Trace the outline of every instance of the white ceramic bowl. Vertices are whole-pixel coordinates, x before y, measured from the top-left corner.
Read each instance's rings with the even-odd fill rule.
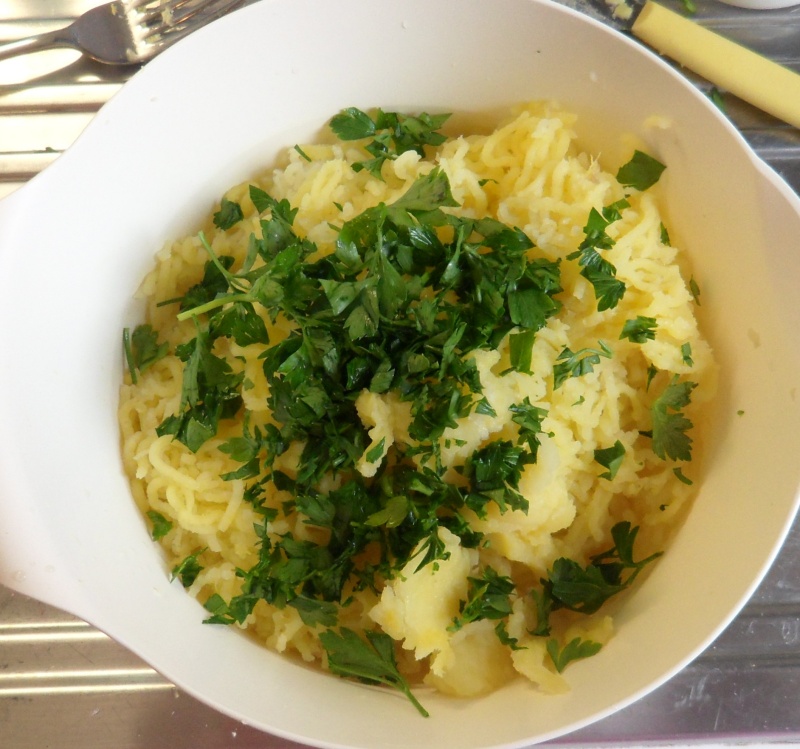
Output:
[[[626,705],[666,680],[710,643],[747,599],[773,559],[795,514],[800,476],[800,398],[798,384],[800,253],[800,203],[785,184],[755,157],[729,123],[681,77],[637,44],[560,6],[535,0],[264,0],[190,36],[143,69],[104,107],[78,142],[41,175],[0,205],[0,581],[78,615],[101,628],[193,695],[248,724],[317,746],[436,749],[522,746],[579,728]],[[672,225],[686,240],[703,293],[700,312],[723,369],[709,468],[693,511],[672,546],[618,616],[619,633],[598,656],[570,667],[571,693],[544,697],[521,681],[477,701],[425,696],[431,718],[420,719],[401,696],[343,681],[260,649],[231,629],[202,626],[203,611],[167,574],[132,500],[121,468],[115,410],[122,369],[120,331],[137,320],[131,295],[165,239],[190,229],[227,187],[269,163],[278,148],[305,139],[343,106],[465,111],[490,110],[525,100],[555,97],[580,113],[585,145],[591,150],[612,151],[621,132],[635,133],[668,167],[664,177]]]

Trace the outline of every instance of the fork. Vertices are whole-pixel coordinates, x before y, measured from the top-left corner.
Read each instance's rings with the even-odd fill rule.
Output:
[[[114,65],[129,65],[144,63],[172,44],[193,31],[244,4],[246,0],[116,0],[86,11],[70,25],[64,28],[0,45],[0,60],[45,49],[71,47],[99,62]]]

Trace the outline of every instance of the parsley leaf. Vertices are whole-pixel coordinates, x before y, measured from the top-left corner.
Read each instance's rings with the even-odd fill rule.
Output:
[[[658,181],[665,168],[663,164],[654,158],[636,149],[631,159],[617,171],[616,179],[623,187],[631,187],[636,190],[641,191],[646,190]]]
[[[433,211],[441,207],[455,207],[459,205],[452,196],[449,181],[445,173],[437,167],[427,174],[418,178],[404,194],[391,204],[389,216],[394,221],[405,221],[402,211],[412,213]]]
[[[176,353],[185,364],[183,376],[182,396],[179,413],[166,418],[157,429],[159,436],[170,433],[195,453],[209,439],[217,433],[219,419],[232,417],[238,411],[241,404],[240,388],[244,375],[235,373],[227,361],[215,355],[211,349],[212,342],[207,331],[202,331],[196,323],[197,333],[195,338],[176,349]]]
[[[595,613],[608,599],[625,589],[625,585],[618,579],[607,579],[602,568],[594,564],[583,567],[576,561],[563,557],[555,560],[546,583],[546,589],[556,604],[555,608],[565,608],[585,614]]]
[[[289,605],[297,610],[305,625],[312,627],[318,626],[335,626],[338,618],[338,607],[335,602],[321,600],[301,595],[300,595],[290,600]]]
[[[428,717],[428,713],[415,697],[408,683],[397,668],[394,650],[394,641],[384,633],[372,631],[366,632],[366,640],[361,638],[351,629],[342,626],[338,632],[328,630],[320,634],[320,639],[327,653],[329,670],[341,676],[354,678],[369,683],[386,685],[398,689],[409,699],[423,717]]]
[[[624,282],[613,276],[616,271],[613,265],[604,261],[602,266],[596,265],[588,266],[583,269],[582,274],[593,286],[598,302],[598,311],[603,311],[615,307],[623,296],[626,290],[626,286]]]
[[[526,648],[524,646],[520,646],[517,638],[511,637],[508,633],[505,620],[500,620],[495,627],[495,632],[500,642],[511,650],[521,650]]]
[[[590,657],[598,653],[602,647],[600,643],[590,640],[586,640],[576,637],[561,647],[557,639],[552,638],[547,641],[546,646],[547,651],[557,671],[561,673],[571,661]]]
[[[514,582],[509,578],[499,575],[492,567],[486,567],[483,571],[482,578],[468,577],[469,586],[468,599],[461,602],[459,616],[455,618],[449,629],[453,631],[459,630],[467,623],[481,619],[503,619],[511,614],[511,595],[515,590]]]
[[[186,557],[172,569],[172,579],[178,578],[183,586],[187,588],[192,585],[203,568],[197,559],[206,549],[204,548]]]
[[[615,241],[608,235],[606,230],[609,225],[621,218],[621,210],[629,206],[628,201],[624,199],[604,207],[600,213],[595,208],[591,209],[584,231],[585,236],[577,251],[569,254],[566,259],[577,259],[582,269],[581,274],[592,284],[598,303],[598,311],[614,308],[622,298],[626,290],[625,283],[616,278],[616,269],[614,265],[601,257],[598,251],[611,248]]]
[[[503,512],[509,507],[527,512],[528,500],[516,490],[525,465],[535,460],[529,452],[507,440],[496,440],[475,451],[464,467],[464,476],[470,480],[471,491],[466,503],[480,515],[484,515],[484,505],[489,501],[494,501]]]
[[[632,571],[623,584],[628,587],[642,570],[653,561],[662,555],[662,552],[657,552],[639,561],[634,560],[634,546],[639,529],[627,521],[621,521],[611,528],[611,533],[614,546],[608,550],[592,556],[592,564],[602,569],[606,578],[614,580],[621,580],[622,573],[626,570]]]
[[[150,510],[145,513],[152,523],[151,537],[155,541],[159,540],[169,533],[173,526],[172,522],[166,518],[160,513],[154,510]]]
[[[635,319],[625,321],[622,331],[620,335],[620,339],[626,338],[632,342],[637,343],[643,343],[647,340],[653,340],[656,334],[657,322],[655,318],[638,315]]]
[[[250,428],[250,414],[246,411],[243,421],[242,436],[231,438],[219,446],[220,451],[231,456],[234,460],[243,464],[240,469],[222,475],[223,480],[245,479],[257,476],[260,471],[260,464],[259,457],[262,450],[265,446],[266,438],[257,425],[251,433]]]
[[[255,343],[268,344],[269,338],[266,325],[252,303],[243,301],[241,303],[233,305],[215,315],[211,323],[210,331],[214,338],[222,336],[231,337],[240,346],[244,347]]]
[[[206,262],[202,279],[188,290],[184,296],[178,300],[169,300],[162,305],[172,301],[179,301],[181,311],[192,310],[210,302],[228,290],[228,269],[233,265],[234,259],[229,256],[223,256]]]
[[[690,404],[692,390],[698,385],[690,381],[679,382],[676,374],[662,393],[656,399],[651,406],[652,428],[652,446],[655,453],[659,458],[687,461],[691,460],[692,438],[686,433],[694,426],[681,410]]]
[[[532,458],[532,463],[536,460],[541,443],[539,435],[543,433],[542,426],[543,421],[547,414],[547,410],[531,404],[528,396],[520,404],[511,404],[510,409],[514,414],[511,420],[519,426],[518,444],[526,443]]]
[[[689,283],[689,289],[694,301],[697,306],[700,306],[700,297],[701,291],[694,277],[691,277]]]
[[[330,127],[340,140],[349,141],[363,139],[373,136],[376,132],[377,126],[375,121],[366,113],[356,107],[351,107],[344,110],[332,118],[330,122]]]
[[[141,372],[163,357],[168,353],[168,345],[164,343],[159,343],[157,334],[149,324],[137,325],[131,335],[129,328],[123,329],[123,345],[128,368],[131,376],[131,382],[136,385],[138,381],[137,373]]]
[[[224,231],[231,228],[238,223],[244,218],[241,206],[237,203],[226,198],[222,198],[219,209],[213,216],[213,222],[215,226]]]
[[[594,366],[599,364],[601,357],[611,358],[613,352],[601,340],[598,344],[600,349],[584,348],[574,353],[566,346],[557,358],[553,366],[554,390],[559,388],[569,377],[577,377],[594,371]]]
[[[614,479],[621,465],[625,455],[625,447],[618,439],[612,447],[599,449],[594,449],[594,460],[608,470],[599,476],[609,480]]]
[[[509,336],[509,352],[511,368],[522,373],[531,374],[531,369],[533,345],[535,340],[535,330],[525,330],[525,331],[514,333]]]
[[[681,345],[681,351],[682,359],[685,364],[690,367],[694,364],[692,357],[692,353],[691,344],[687,342]]]

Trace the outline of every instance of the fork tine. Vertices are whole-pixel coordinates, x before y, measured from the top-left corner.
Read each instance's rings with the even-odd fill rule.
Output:
[[[136,21],[143,30],[142,41],[149,42],[158,39],[173,42],[197,28],[197,20],[203,25],[214,20],[244,4],[245,0],[165,0],[158,1],[150,0],[144,3],[142,14]]]
[[[196,5],[198,0],[135,0],[134,8],[140,15],[141,20],[146,23],[156,19],[160,20],[166,17],[168,19],[173,18],[175,11],[180,9],[188,5]],[[209,0],[200,0],[204,4]]]
[[[125,10],[129,12],[134,10],[138,10],[140,7],[152,4],[153,0],[122,0],[122,5],[124,6]]]
[[[150,15],[159,14],[166,10],[177,2],[183,3],[188,0],[121,0],[127,12],[135,12],[144,15]]]
[[[205,12],[210,6],[215,4],[215,0],[205,0],[198,3],[184,2],[178,2],[172,10],[170,22],[171,26],[177,27],[200,14]],[[218,8],[210,13],[211,18],[221,10]]]

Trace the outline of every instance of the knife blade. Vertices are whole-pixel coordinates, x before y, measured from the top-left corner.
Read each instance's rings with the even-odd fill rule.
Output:
[[[763,111],[795,127],[800,129],[800,74],[745,47],[651,0],[558,0],[562,4],[584,13],[621,31],[631,34],[664,56],[699,75],[716,86],[736,96]]]

